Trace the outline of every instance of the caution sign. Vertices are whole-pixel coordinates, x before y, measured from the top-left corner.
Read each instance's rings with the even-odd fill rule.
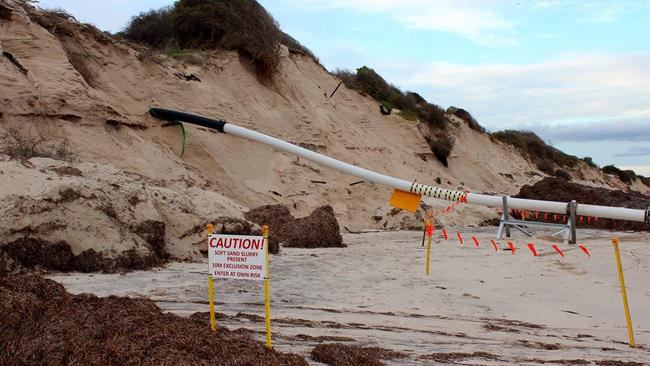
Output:
[[[266,242],[264,237],[260,236],[225,235],[219,234],[209,235],[209,263],[210,275],[214,278],[249,279],[250,280],[264,280],[266,272]]]

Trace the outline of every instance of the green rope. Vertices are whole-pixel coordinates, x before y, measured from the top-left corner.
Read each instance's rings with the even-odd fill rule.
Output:
[[[181,123],[179,123],[182,133],[182,149],[180,157],[182,158],[184,154],[186,146],[186,132],[183,124]]]

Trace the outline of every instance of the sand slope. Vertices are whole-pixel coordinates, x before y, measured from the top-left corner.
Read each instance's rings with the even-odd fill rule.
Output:
[[[283,50],[281,70],[273,86],[261,85],[248,67],[233,52],[207,52],[171,58],[118,41],[89,27],[64,19],[42,21],[43,27],[30,17],[17,0],[1,0],[15,8],[11,20],[0,23],[0,50],[11,53],[28,72],[24,73],[6,57],[0,57],[0,131],[15,125],[28,134],[68,143],[76,159],[69,165],[91,173],[92,185],[85,178],[65,177],[64,184],[90,186],[90,191],[106,184],[112,179],[168,191],[177,201],[164,203],[169,213],[153,208],[123,214],[136,223],[155,216],[167,224],[168,243],[192,252],[181,235],[205,219],[206,212],[237,216],[242,210],[264,204],[284,203],[299,217],[324,204],[332,205],[341,224],[352,229],[403,227],[408,215],[390,216],[387,204],[389,189],[368,183],[349,185],[358,180],[254,143],[187,126],[187,149],[181,158],[181,133],[178,126],[165,127],[146,113],[151,106],[180,109],[222,119],[266,133],[353,164],[406,179],[433,184],[439,176],[444,187],[505,194],[515,194],[522,185],[536,181],[543,176],[514,149],[468,128],[463,122],[452,116],[451,132],[456,141],[448,169],[443,167],[434,157],[415,124],[395,115],[382,116],[375,101],[343,86],[331,99],[329,95],[340,82],[309,58]],[[14,211],[19,197],[39,202],[56,191],[58,186],[34,171],[54,163],[36,162],[32,166],[3,161],[1,169],[12,173],[0,175],[1,190],[0,202]],[[98,232],[97,227],[109,227],[112,221],[104,218],[82,225],[73,225],[86,214],[95,215],[92,207],[75,207],[78,216],[57,215],[69,227],[65,234],[76,248],[91,245],[78,239]],[[474,224],[495,213],[488,209],[467,208],[463,217],[451,214],[446,223]],[[617,185],[614,179],[584,167],[576,168],[583,172],[585,184]],[[104,198],[124,203],[136,188],[121,187],[104,194]],[[121,250],[131,238],[117,232],[106,246]],[[32,214],[26,212],[25,220],[2,229],[11,231],[26,226]],[[202,82],[181,80],[175,73],[194,73]],[[431,205],[444,207],[446,203],[427,201]],[[189,205],[188,212],[177,214]]]

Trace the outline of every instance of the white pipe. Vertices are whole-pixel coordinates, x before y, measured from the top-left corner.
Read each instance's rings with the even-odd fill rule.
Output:
[[[453,201],[457,201],[465,196],[465,192],[440,188],[407,181],[372,171],[349,164],[270,136],[228,123],[224,127],[224,133],[237,136],[269,145],[281,151],[291,153],[325,166],[360,178],[381,185],[426,196]],[[576,211],[577,215],[645,222],[647,218],[647,211],[635,209],[579,204]],[[560,202],[513,198],[508,198],[508,204],[510,208],[525,210],[564,214],[568,214],[568,203]],[[503,202],[501,197],[481,194],[467,193],[466,197],[467,203],[495,207],[502,207]]]
[[[182,121],[216,129],[222,132],[269,145],[281,151],[291,153],[325,166],[360,178],[367,181],[424,196],[451,201],[459,201],[465,199],[466,203],[494,207],[503,207],[502,197],[482,194],[471,193],[441,188],[403,180],[355,166],[298,146],[276,138],[222,121],[175,111],[153,108],[149,111],[153,116],[172,121]],[[577,204],[576,215],[634,221],[649,222],[650,210],[634,209],[583,204]],[[513,198],[508,198],[507,202],[509,207],[514,209],[563,214],[568,214],[568,207],[569,203],[561,202]]]

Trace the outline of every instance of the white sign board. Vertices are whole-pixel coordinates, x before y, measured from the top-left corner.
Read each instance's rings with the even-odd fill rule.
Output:
[[[208,248],[209,250],[209,267],[210,275],[214,278],[227,278],[257,280],[263,280],[266,273],[266,250],[265,246],[267,244],[262,236],[227,235],[219,234],[214,234],[209,236]]]

